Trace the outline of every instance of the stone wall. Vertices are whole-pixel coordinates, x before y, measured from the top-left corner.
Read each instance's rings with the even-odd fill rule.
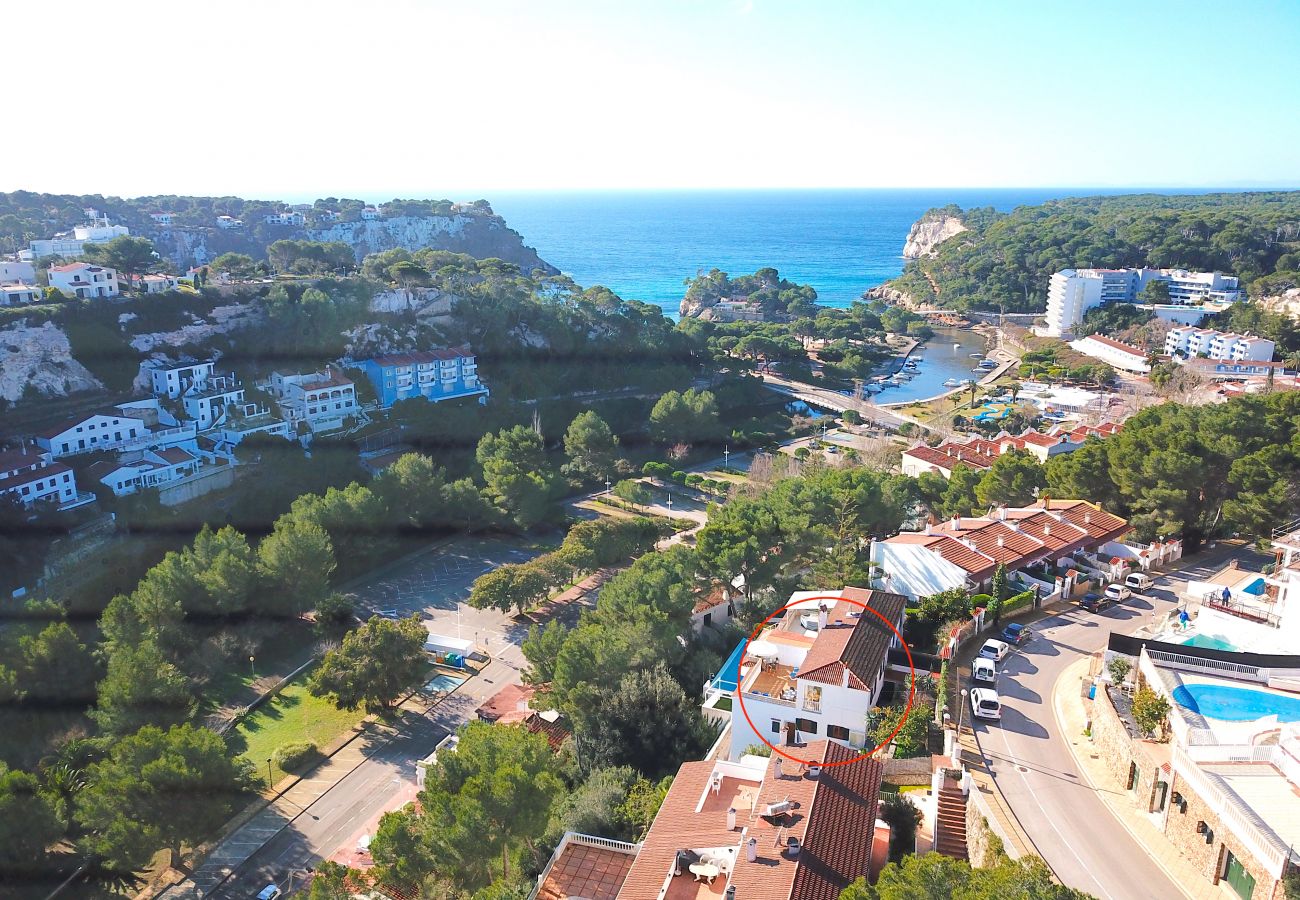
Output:
[[[1281,900],[1285,893],[1280,882],[1275,883],[1272,877],[1263,869],[1250,851],[1236,838],[1187,781],[1175,772],[1171,793],[1180,793],[1186,802],[1186,812],[1171,803],[1165,825],[1165,836],[1183,856],[1210,882],[1217,884],[1226,866],[1229,850],[1256,880],[1255,890],[1251,900]],[[1204,821],[1213,835],[1213,840],[1207,844],[1206,834],[1197,832],[1197,823]]]
[[[1105,762],[1112,778],[1122,786],[1127,784],[1130,764],[1133,760],[1132,739],[1124,723],[1120,718],[1108,695],[1109,686],[1098,683],[1096,694],[1091,706],[1091,738],[1099,759]]]

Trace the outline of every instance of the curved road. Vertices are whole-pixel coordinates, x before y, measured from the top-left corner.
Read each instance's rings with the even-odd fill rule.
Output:
[[[1067,665],[1104,648],[1112,631],[1129,635],[1153,617],[1176,607],[1183,575],[1217,570],[1233,552],[1220,552],[1184,561],[1147,592],[1096,615],[1075,607],[1032,624],[1033,637],[1000,666],[996,688],[1003,704],[1001,721],[972,720],[969,705],[964,708],[965,722],[973,722],[977,739],[1004,797],[1038,851],[1065,884],[1107,900],[1151,900],[1186,896],[1110,811],[1076,766],[1066,736],[1060,732],[1052,702],[1054,685]]]

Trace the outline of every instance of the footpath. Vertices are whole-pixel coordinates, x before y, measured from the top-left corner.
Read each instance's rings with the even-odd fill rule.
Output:
[[[1113,816],[1143,848],[1147,854],[1183,892],[1185,896],[1194,900],[1209,900],[1225,897],[1221,886],[1212,884],[1183,857],[1147,817],[1138,812],[1119,780],[1101,761],[1098,748],[1084,731],[1088,719],[1079,687],[1088,672],[1089,658],[1084,658],[1068,665],[1053,687],[1052,703],[1058,729],[1068,745],[1077,767],[1088,784],[1103,801]]]

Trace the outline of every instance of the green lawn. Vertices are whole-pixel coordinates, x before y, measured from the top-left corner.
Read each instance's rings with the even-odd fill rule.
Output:
[[[312,741],[322,750],[340,735],[358,723],[365,715],[363,710],[347,711],[338,709],[328,700],[311,696],[307,688],[309,670],[285,688],[276,698],[248,716],[237,726],[235,733],[245,746],[241,755],[253,762],[260,779],[265,780],[267,772],[267,760],[279,746],[294,741]],[[273,779],[278,782],[286,773],[273,766]]]

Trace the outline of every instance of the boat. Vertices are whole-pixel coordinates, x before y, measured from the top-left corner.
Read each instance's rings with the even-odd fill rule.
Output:
[[[997,368],[999,364],[997,362],[989,360],[984,360],[977,364],[979,368],[984,369],[989,369],[989,370]]]
[[[959,387],[963,382],[957,379],[953,378],[949,378],[942,383],[944,387]]]
[[[876,383],[865,384],[864,386],[867,391],[873,393],[877,393],[883,390],[884,386],[880,384]]]
[[[981,359],[985,357],[985,353],[969,353],[968,355],[970,358]]]
[[[958,350],[962,347],[960,343],[954,343],[953,345],[953,349]]]

